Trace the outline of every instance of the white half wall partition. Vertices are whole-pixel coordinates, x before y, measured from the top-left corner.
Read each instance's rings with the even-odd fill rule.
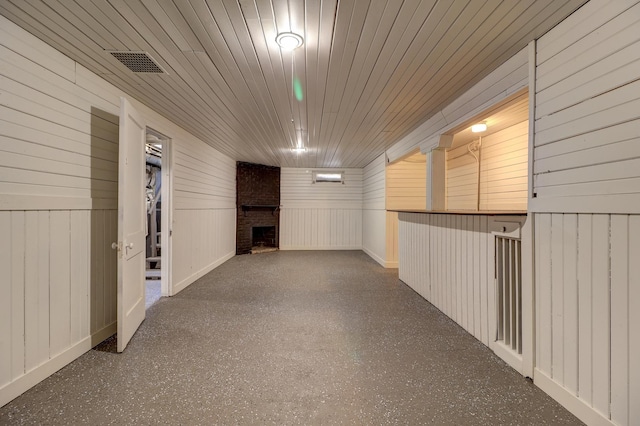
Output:
[[[118,120],[121,91],[0,15],[0,90],[2,97],[0,108],[0,336],[0,406],[5,404],[73,360],[116,331],[116,253],[110,246],[117,238]],[[232,161],[141,103],[131,99],[150,127],[170,138],[173,149],[174,210],[173,237],[174,253],[173,294],[189,284],[205,272],[235,254],[235,167]]]
[[[388,151],[389,157],[399,158],[420,146],[421,152],[426,154],[426,206],[419,208],[399,208],[398,242],[399,278],[486,345],[523,375],[533,376],[534,350],[532,260],[532,227],[526,216],[528,156],[527,91],[529,87],[529,46],[510,59]],[[455,135],[480,116],[487,117],[512,110],[522,104],[523,119],[508,118],[512,124],[484,139],[484,164],[478,166],[464,144],[459,154],[453,147],[448,163],[454,163],[459,158],[481,172],[481,176],[473,175],[470,203],[452,206],[453,188],[447,187],[456,176],[446,162]],[[501,191],[511,193],[516,191],[490,188],[496,180],[523,177],[518,183],[517,200],[506,200],[499,203],[493,202],[494,194]],[[501,177],[493,178],[492,171],[499,171]],[[506,166],[515,161],[517,166]]]
[[[640,334],[638,327],[640,320],[640,155],[640,4],[636,1],[589,2],[538,41],[536,54],[535,129],[533,175],[533,194],[529,206],[535,213],[535,242],[537,347],[535,383],[588,424],[636,425],[640,422]]]
[[[321,169],[281,168],[281,175],[280,250],[362,250],[363,215],[363,169]],[[314,182],[313,171],[343,172],[344,182]]]

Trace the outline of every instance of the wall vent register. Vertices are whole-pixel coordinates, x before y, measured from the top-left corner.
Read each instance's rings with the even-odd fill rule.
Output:
[[[334,172],[314,171],[312,174],[312,183],[320,183],[324,182],[333,183],[339,183],[344,184],[344,172],[340,171]]]

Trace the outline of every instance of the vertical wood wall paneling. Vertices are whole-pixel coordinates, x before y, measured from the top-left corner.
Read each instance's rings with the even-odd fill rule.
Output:
[[[0,212],[0,269],[5,274],[0,281],[0,290],[4,296],[0,300],[0,335],[4,336],[2,346],[0,346],[0,386],[10,382],[12,379],[12,374],[13,364],[12,360],[14,343],[12,337],[13,333],[12,326],[13,306],[12,266],[11,246],[12,236],[11,212]]]
[[[578,320],[579,316],[578,305],[578,280],[577,276],[578,270],[578,217],[574,214],[563,214],[560,232],[562,237],[562,262],[558,265],[558,257],[552,259],[556,264],[554,271],[554,285],[560,285],[563,297],[559,300],[554,298],[554,306],[561,304],[563,322],[562,327],[562,357],[563,373],[562,382],[567,390],[571,391],[574,395],[578,394],[578,346]],[[560,281],[555,280],[562,273]]]
[[[640,335],[637,331],[636,325],[640,323],[640,262],[635,261],[640,258],[640,216],[636,215],[631,215],[629,219],[628,261],[629,273],[627,308],[628,316],[628,365],[629,371],[627,376],[628,380],[628,403],[629,410],[628,415],[629,423],[635,419],[640,419],[640,404],[636,403],[640,400],[640,363],[634,361],[640,358]],[[614,404],[615,413],[619,413],[623,410],[617,408],[618,402]],[[616,392],[618,392],[618,382],[616,382]],[[620,417],[623,418],[623,412]],[[621,405],[625,405],[622,401]]]
[[[494,337],[489,334],[495,325],[492,315],[494,291],[493,286],[493,263],[494,259],[492,237],[489,231],[488,217],[480,215],[455,215],[400,212],[398,229],[399,273],[400,279],[487,346]]]
[[[593,294],[592,305],[592,321],[593,327],[592,331],[593,375],[593,407],[605,417],[609,419],[610,367],[610,353],[611,349],[610,334],[611,327],[610,318],[610,284],[609,267],[610,263],[609,242],[610,216],[597,214],[593,218],[592,265]]]
[[[593,215],[578,215],[578,233],[579,237],[578,244],[578,294],[579,326],[578,337],[579,346],[578,357],[578,397],[590,406],[593,400],[592,393],[593,386],[592,371],[593,360],[592,353],[592,301],[593,297],[592,260],[592,255],[591,251],[592,243]],[[541,263],[545,260],[538,257],[536,262]]]
[[[70,302],[70,242],[69,237],[70,226],[69,222],[70,216],[69,211],[52,211],[50,218],[50,302],[51,306],[50,317],[50,337],[51,341],[50,356],[56,356],[70,345],[70,313],[71,309]]]
[[[385,195],[387,183],[385,177],[386,155],[382,154],[363,169],[363,186],[362,247],[365,252],[384,267],[397,267],[397,213],[395,226],[385,209]]]
[[[536,219],[537,359],[537,369],[552,380],[536,376],[545,390],[556,396],[582,419],[589,422],[607,419],[615,424],[632,425],[638,413],[633,402],[638,394],[640,374],[632,361],[638,357],[638,336],[633,330],[635,310],[640,302],[640,292],[636,291],[638,281],[636,259],[639,251],[640,231],[639,215],[604,214],[538,213]]]
[[[552,250],[551,265],[551,289],[550,293],[551,313],[551,334],[552,338],[551,345],[551,374],[552,378],[560,383],[564,382],[564,307],[563,298],[564,292],[563,271],[564,267],[563,248],[563,215],[554,213],[551,217],[551,246]]]
[[[536,350],[536,360],[537,368],[551,378],[552,374],[552,302],[551,239],[551,231],[552,217],[548,214],[537,216],[536,223],[535,237],[536,245],[536,283],[537,295],[536,299],[537,313],[536,317],[537,319],[536,331],[537,335]]]
[[[362,249],[363,217],[363,169],[344,169],[346,183],[312,183],[312,169],[281,168],[281,199],[282,207],[280,219],[280,248],[286,250]]]
[[[611,421],[620,424],[629,424],[629,330],[633,327],[629,322],[629,285],[630,281],[629,272],[629,215],[613,215],[611,219],[611,240],[610,244],[611,250],[611,328],[611,407]]]
[[[23,211],[15,211],[11,213],[11,234],[10,238],[11,244],[10,268],[11,272],[11,317],[10,321],[11,325],[11,341],[10,345],[11,349],[11,378],[15,379],[24,373],[24,325],[25,321],[24,314],[24,289],[25,277],[24,260],[25,238],[25,216]]]

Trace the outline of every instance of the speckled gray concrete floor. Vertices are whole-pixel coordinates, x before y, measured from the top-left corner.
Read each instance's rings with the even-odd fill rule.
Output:
[[[162,298],[148,310],[146,319],[123,355],[92,350],[0,410],[0,424],[279,424],[379,424],[508,425],[581,424],[573,416],[492,354],[489,350],[397,279],[397,270],[384,270],[360,251],[346,252],[280,252],[235,257],[173,298]]]

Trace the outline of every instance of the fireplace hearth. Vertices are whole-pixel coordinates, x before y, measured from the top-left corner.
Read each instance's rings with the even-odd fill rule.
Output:
[[[252,231],[251,252],[252,254],[268,252],[277,250],[276,226],[253,226]]]

